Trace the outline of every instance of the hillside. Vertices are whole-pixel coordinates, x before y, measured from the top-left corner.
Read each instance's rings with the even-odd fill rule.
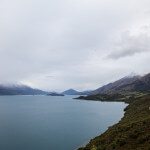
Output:
[[[106,132],[99,136],[93,139],[83,148],[79,148],[78,150],[150,150],[150,108],[149,110],[150,104],[150,94],[149,94],[138,97],[131,99],[129,100],[131,101],[127,101],[129,104],[125,110],[125,114],[124,116],[119,123],[109,128]]]
[[[78,99],[94,100],[99,101],[121,101],[125,102],[129,104],[125,110],[125,114],[121,121],[115,125],[109,128],[106,132],[99,136],[93,139],[83,148],[79,148],[79,150],[134,150],[150,150],[150,74],[140,77],[132,78],[124,78],[113,83],[111,83],[96,90],[97,94],[93,93],[93,96],[92,94],[87,96],[80,96]]]
[[[132,83],[140,78],[140,76],[130,76],[132,77],[128,76],[126,77],[124,77],[112,83],[107,84],[91,92],[90,95],[103,94],[112,93],[117,91],[123,87],[128,85]]]
[[[139,78],[133,82],[122,87],[121,88],[122,92],[123,90],[126,91],[130,91],[145,92],[150,92],[150,73],[144,76]]]

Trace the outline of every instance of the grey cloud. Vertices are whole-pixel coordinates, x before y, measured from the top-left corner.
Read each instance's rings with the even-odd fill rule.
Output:
[[[150,4],[150,0],[132,0],[132,4],[130,0],[79,0],[15,0],[1,0],[0,3],[0,76],[0,82],[20,82],[44,89],[55,89],[61,90],[72,87],[83,89],[94,88],[106,82],[112,80],[113,76],[116,78],[124,75],[124,72],[132,72],[135,67],[135,64],[144,64],[148,62],[150,55],[143,56],[139,59],[135,59],[135,62],[130,62],[130,68],[126,67],[125,63],[120,60],[118,67],[114,60],[107,59],[103,59],[106,55],[110,58],[117,59],[129,55],[133,57],[135,53],[141,53],[150,49],[148,33],[142,31],[142,35],[139,30],[137,35],[123,37],[119,46],[114,47],[113,43],[115,37],[121,34],[125,30],[129,29],[132,31],[133,26],[137,28],[143,24],[150,24],[149,14],[144,14],[145,10],[149,10]],[[136,71],[142,73],[148,71],[150,67],[141,65]],[[106,51],[109,47],[110,51]],[[117,69],[117,75],[115,74]]]
[[[149,52],[150,50],[150,39],[149,32],[150,34],[149,30],[146,30],[147,28],[144,29],[148,32],[140,33],[140,30],[137,36],[137,34],[133,35],[132,36],[130,32],[123,33],[126,34],[122,36],[120,42],[114,47],[112,47],[113,51],[109,54],[108,54],[107,58],[116,59],[127,57],[129,57],[139,53]]]

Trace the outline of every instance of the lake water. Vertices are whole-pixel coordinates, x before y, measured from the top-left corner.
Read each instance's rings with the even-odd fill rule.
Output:
[[[80,146],[87,143],[90,139],[103,132],[111,125],[112,125],[120,120],[124,113],[123,110],[126,106],[126,104],[119,102],[106,102],[86,101],[76,100],[72,99],[72,96],[59,97],[43,96],[1,96],[0,99],[0,150],[74,150]]]

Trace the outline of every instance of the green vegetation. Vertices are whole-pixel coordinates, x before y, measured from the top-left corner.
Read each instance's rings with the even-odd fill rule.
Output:
[[[106,132],[99,136],[93,139],[83,148],[79,148],[78,150],[150,150],[150,94],[146,93],[142,93],[132,92],[134,93],[130,93],[122,95],[111,95],[108,100],[112,100],[114,101],[118,100],[123,101],[130,104],[125,108],[125,114],[121,121],[115,125],[109,128]],[[91,99],[96,100],[105,100],[105,98],[108,98],[107,95],[91,95],[94,97],[90,97]],[[82,98],[86,98],[84,97],[79,97]]]
[[[120,93],[104,94],[100,94],[85,96],[81,96],[74,99],[78,99],[87,100],[102,101],[117,101],[128,102],[133,99],[141,97],[148,94],[150,92],[144,92],[146,93],[142,92],[137,92],[133,91],[135,92],[124,92]]]
[[[122,98],[123,100],[124,96],[120,94],[110,94],[112,95],[108,94],[110,95],[106,94],[96,94],[96,95],[82,96],[81,96],[75,99],[77,99],[92,100],[98,101],[102,100],[100,101],[115,101],[113,100],[118,101],[123,101]]]

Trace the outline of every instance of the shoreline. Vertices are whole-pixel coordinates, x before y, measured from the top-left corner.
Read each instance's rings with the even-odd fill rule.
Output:
[[[121,119],[116,123],[110,126],[108,126],[106,130],[100,134],[101,135],[104,134],[108,129],[109,131],[109,128],[119,123],[124,116],[126,111],[124,110],[128,107],[129,103],[122,101],[108,101],[110,100],[106,101],[98,100],[92,100],[82,99],[78,99],[76,100],[87,101],[95,101],[104,102],[108,103],[106,102],[118,103],[119,102],[120,103],[121,102],[125,104],[128,104],[123,110],[124,113]],[[95,136],[86,142],[83,143],[86,143],[79,146],[77,146],[79,147],[74,150],[80,150],[81,147],[82,148],[86,147],[87,144],[88,146],[88,142],[89,144],[91,140],[100,135],[96,135],[97,136]],[[72,98],[75,99],[77,98]],[[83,149],[81,149],[81,150],[82,150]]]
[[[125,99],[127,100],[121,101],[130,104],[125,107],[124,111],[124,115],[119,122],[115,124],[110,127],[103,133],[90,140],[85,147],[78,148],[77,150],[114,150],[112,149],[119,150],[127,150],[125,149],[131,150],[135,150],[141,148],[144,150],[149,150],[150,146],[149,141],[150,143],[150,126],[149,129],[150,123],[150,112],[149,108],[150,104],[150,96],[149,94],[141,97],[130,100]],[[142,131],[141,132],[141,128],[142,127],[146,130]],[[117,101],[112,101],[115,102],[119,102]]]

